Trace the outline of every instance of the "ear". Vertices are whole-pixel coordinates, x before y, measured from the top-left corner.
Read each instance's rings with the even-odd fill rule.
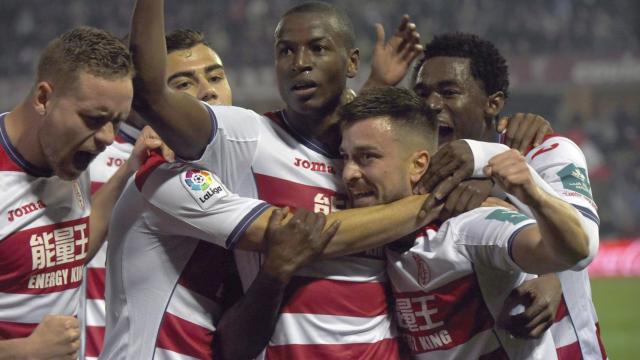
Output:
[[[492,119],[496,117],[501,111],[504,106],[505,98],[503,91],[499,91],[489,96],[484,110],[485,114],[485,118]]]
[[[409,171],[411,186],[415,186],[426,172],[428,168],[430,161],[430,153],[426,150],[420,150],[415,152],[411,155],[411,159]]]
[[[42,116],[46,115],[47,109],[53,93],[53,89],[50,83],[45,81],[43,81],[36,84],[33,96],[32,103],[36,112]]]
[[[359,58],[359,49],[355,48],[354,49],[350,49],[348,53],[347,74],[346,74],[348,78],[354,78],[357,74],[359,66],[360,59]]]

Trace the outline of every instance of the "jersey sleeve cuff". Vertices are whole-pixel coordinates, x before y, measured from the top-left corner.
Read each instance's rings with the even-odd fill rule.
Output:
[[[469,146],[472,152],[474,160],[474,168],[472,177],[477,178],[482,178],[486,177],[483,171],[484,168],[492,157],[510,149],[506,145],[495,143],[484,142],[467,139],[463,139]]]
[[[233,249],[238,241],[244,234],[250,225],[266,210],[272,206],[267,203],[262,202],[256,206],[250,211],[240,220],[236,226],[231,232],[227,238],[225,244],[228,249]]]

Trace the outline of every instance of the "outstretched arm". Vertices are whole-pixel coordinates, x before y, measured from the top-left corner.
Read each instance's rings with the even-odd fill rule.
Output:
[[[141,114],[159,134],[170,148],[174,150],[178,156],[184,159],[197,159],[208,144],[212,129],[209,112],[201,102],[189,95],[174,91],[166,85],[166,47],[164,25],[164,0],[137,0],[131,24],[130,45],[136,70],[134,104],[135,110]]]
[[[414,231],[434,220],[442,207],[437,207],[428,213],[421,213],[421,207],[427,196],[423,195],[415,195],[384,205],[380,205],[363,208],[345,210],[329,214],[327,218],[328,224],[339,220],[342,226],[323,252],[323,257],[334,257],[347,255],[382,246]],[[251,224],[237,245],[240,249],[264,251],[262,240],[266,230],[271,210],[267,210]]]
[[[217,340],[223,359],[250,359],[255,357],[266,345],[272,334],[276,324],[286,285],[297,270],[317,258],[339,227],[339,222],[334,222],[325,229],[326,217],[320,213],[315,214],[303,209],[298,210],[294,216],[285,222],[287,209],[273,211],[269,219],[265,240],[266,251],[264,264],[259,274],[242,298],[225,312],[218,325]]]

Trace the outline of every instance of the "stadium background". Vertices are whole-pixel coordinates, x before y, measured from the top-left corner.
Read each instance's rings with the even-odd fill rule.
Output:
[[[357,90],[368,74],[368,63],[375,38],[373,23],[382,22],[389,37],[403,13],[410,14],[425,41],[438,33],[452,31],[474,32],[494,42],[507,58],[510,67],[511,93],[505,113],[532,112],[545,116],[557,131],[571,138],[581,146],[587,158],[594,197],[599,206],[601,222],[601,252],[591,268],[593,293],[607,350],[611,359],[640,359],[640,310],[636,305],[640,295],[640,119],[640,1],[626,0],[511,0],[470,0],[426,1],[422,0],[366,1],[332,1],[344,8],[353,20],[363,63],[359,76],[349,85]],[[167,29],[187,27],[205,32],[210,43],[223,59],[233,92],[235,104],[262,112],[281,106],[274,81],[272,37],[279,16],[292,5],[302,1],[277,0],[167,0]],[[134,0],[1,0],[0,5],[0,40],[3,50],[0,56],[0,108],[6,111],[19,102],[30,87],[38,54],[50,39],[67,29],[83,24],[104,28],[120,36],[127,33]]]

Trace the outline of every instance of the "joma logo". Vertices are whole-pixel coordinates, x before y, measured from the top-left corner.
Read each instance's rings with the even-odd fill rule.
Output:
[[[308,169],[315,172],[323,172],[334,174],[336,173],[334,167],[333,167],[322,162],[315,162],[304,159],[294,158],[294,165],[297,167],[301,167],[305,169]]]
[[[11,222],[15,219],[21,217],[37,210],[45,208],[46,206],[40,199],[36,202],[27,204],[15,209],[9,210],[8,215],[8,221]]]

